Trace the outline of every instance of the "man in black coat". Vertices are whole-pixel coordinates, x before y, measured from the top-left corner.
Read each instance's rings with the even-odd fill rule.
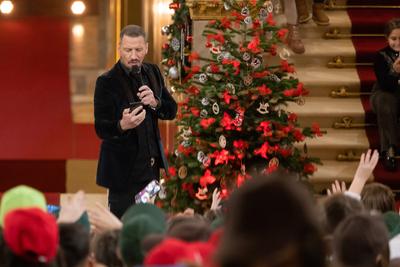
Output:
[[[121,31],[119,47],[120,60],[108,71],[97,78],[94,99],[94,113],[96,134],[102,139],[96,179],[98,185],[108,188],[108,202],[111,212],[120,218],[129,206],[134,204],[135,195],[143,189],[150,181],[159,179],[159,169],[167,166],[158,126],[158,119],[171,120],[175,118],[177,107],[176,103],[166,88],[160,71],[156,65],[148,63],[143,63],[144,58],[148,51],[148,44],[146,40],[146,35],[142,28],[136,25],[128,25]]]

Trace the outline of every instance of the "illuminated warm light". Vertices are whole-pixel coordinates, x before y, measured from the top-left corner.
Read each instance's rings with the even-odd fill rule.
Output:
[[[155,13],[162,14],[173,14],[174,12],[174,10],[170,9],[169,6],[169,2],[160,2],[156,4],[154,4],[153,9]]]
[[[11,1],[9,0],[5,0],[0,3],[0,9],[1,13],[5,14],[9,14],[11,13],[13,9],[13,5]]]
[[[83,37],[84,33],[84,28],[82,24],[75,24],[72,29],[72,33],[75,38],[79,38],[79,39]]]
[[[71,6],[71,10],[73,14],[78,15],[79,15],[83,14],[86,8],[86,7],[83,1],[74,1]]]

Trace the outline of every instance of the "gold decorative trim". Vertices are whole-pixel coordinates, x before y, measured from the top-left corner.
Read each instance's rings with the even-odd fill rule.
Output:
[[[192,21],[193,20],[204,20],[219,19],[225,16],[229,15],[229,11],[225,11],[223,1],[205,0],[186,0],[186,4],[189,8]]]
[[[334,90],[331,91],[330,96],[333,98],[348,98],[364,96],[364,95],[367,96],[372,94],[369,92],[348,92],[349,88],[350,87],[344,86],[343,86],[338,89]]]
[[[351,151],[346,151],[345,153],[339,154],[337,155],[336,160],[339,161],[358,161],[360,160],[360,156],[356,154],[353,150],[349,150]]]
[[[339,29],[337,28],[331,28],[324,34],[324,38],[329,39],[338,39],[356,37],[382,37],[385,35],[381,34],[359,34],[345,33],[341,33]]]
[[[360,63],[356,62],[348,63],[344,62],[344,60],[342,56],[336,56],[326,65],[330,68],[352,68],[358,66],[371,66],[374,64],[372,63]]]
[[[341,118],[340,122],[334,122],[332,126],[332,128],[337,129],[346,129],[363,128],[368,127],[375,126],[375,124],[357,123],[353,123],[353,118],[349,116],[346,116]]]

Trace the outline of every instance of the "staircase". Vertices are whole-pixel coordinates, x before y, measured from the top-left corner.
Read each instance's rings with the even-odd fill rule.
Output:
[[[305,99],[305,106],[290,105],[288,109],[295,112],[299,115],[299,121],[302,126],[307,126],[316,121],[326,133],[322,138],[307,140],[308,154],[322,158],[323,165],[318,167],[318,171],[311,177],[311,182],[316,186],[317,190],[325,188],[336,179],[342,180],[349,183],[352,179],[358,165],[359,156],[370,147],[377,148],[379,143],[375,118],[370,109],[368,99],[372,84],[375,79],[371,65],[373,56],[378,49],[384,46],[383,30],[377,26],[376,17],[372,16],[357,21],[348,14],[363,12],[367,15],[376,10],[372,7],[376,1],[337,0],[329,3],[330,8],[326,10],[330,20],[330,26],[317,26],[312,20],[300,26],[301,33],[306,49],[305,54],[301,55],[292,54],[290,61],[295,64],[298,79],[303,83],[310,93]],[[400,173],[386,173],[380,163],[371,179],[388,184],[396,189],[400,186]],[[382,17],[379,13],[386,14],[385,21],[391,17],[392,12],[400,11],[391,7],[391,9],[378,9],[377,17]],[[370,42],[366,52],[356,44],[361,42]],[[339,97],[344,90],[351,93],[346,97]],[[353,7],[345,8],[348,3]]]

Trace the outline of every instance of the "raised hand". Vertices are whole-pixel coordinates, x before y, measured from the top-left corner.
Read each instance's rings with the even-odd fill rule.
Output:
[[[346,191],[346,186],[345,182],[339,182],[338,180],[334,180],[336,181],[331,185],[331,190],[329,189],[327,189],[327,193],[329,196],[334,194],[343,193]]]

